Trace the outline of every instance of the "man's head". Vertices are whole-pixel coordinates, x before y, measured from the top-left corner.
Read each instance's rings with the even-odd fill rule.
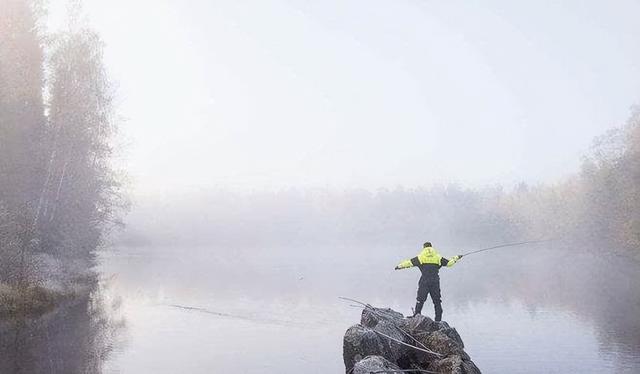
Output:
[[[423,244],[423,248],[432,247],[432,246],[431,242],[426,242]]]

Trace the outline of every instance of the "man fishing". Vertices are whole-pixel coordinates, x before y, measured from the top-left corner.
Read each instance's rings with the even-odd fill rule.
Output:
[[[430,242],[423,243],[423,250],[416,257],[403,261],[395,267],[395,270],[403,269],[418,266],[422,274],[419,283],[417,294],[417,300],[414,313],[414,316],[421,313],[423,305],[430,293],[434,305],[435,313],[435,321],[441,321],[442,316],[441,295],[440,291],[439,270],[442,266],[452,267],[463,255],[452,256],[450,260],[443,257],[432,247]]]

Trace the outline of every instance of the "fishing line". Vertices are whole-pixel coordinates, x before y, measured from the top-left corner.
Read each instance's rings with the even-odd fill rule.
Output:
[[[463,257],[466,256],[494,249],[506,247],[525,245],[526,244],[540,243],[552,241],[555,239],[544,239],[542,240],[527,241],[521,242],[511,243],[479,249],[475,250],[462,254]]]

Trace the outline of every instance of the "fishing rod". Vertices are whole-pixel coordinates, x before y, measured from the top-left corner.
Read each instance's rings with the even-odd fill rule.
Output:
[[[527,241],[521,242],[511,243],[479,249],[468,252],[461,255],[461,257],[467,256],[469,255],[478,253],[494,249],[507,247],[518,246],[528,244],[539,243],[552,241],[555,239],[545,239],[541,240]]]

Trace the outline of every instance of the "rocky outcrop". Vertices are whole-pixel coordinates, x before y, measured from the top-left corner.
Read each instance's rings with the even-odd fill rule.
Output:
[[[416,373],[424,372],[470,374],[480,374],[479,370],[464,350],[464,344],[456,329],[451,327],[445,322],[436,322],[427,317],[420,315],[406,318],[400,313],[393,310],[367,306],[363,311],[360,323],[351,327],[346,331],[343,342],[343,356],[346,372],[357,374],[405,372]]]

